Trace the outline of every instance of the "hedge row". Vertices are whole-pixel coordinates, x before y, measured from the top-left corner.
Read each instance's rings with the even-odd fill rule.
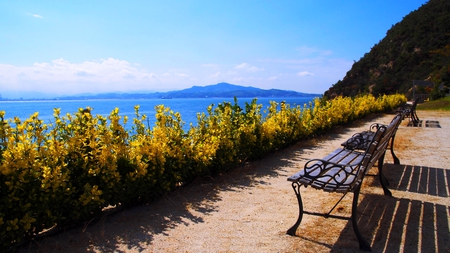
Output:
[[[292,107],[288,104],[272,102],[264,111],[256,99],[242,108],[236,103],[225,102],[215,106],[209,106],[206,113],[197,114],[197,124],[186,131],[180,114],[161,105],[156,107],[156,123],[153,127],[146,126],[146,115],[139,114],[139,106],[135,106],[135,114],[130,131],[123,128],[129,119],[119,115],[119,109],[113,110],[108,117],[94,116],[86,109],[61,117],[59,109],[54,109],[54,121],[45,125],[36,113],[26,120],[15,119],[4,119],[5,111],[0,112],[0,246],[5,249],[13,247],[24,240],[56,225],[62,226],[89,220],[101,213],[104,208],[110,206],[127,205],[150,201],[172,190],[181,183],[187,183],[198,177],[224,172],[247,160],[259,158],[275,150],[309,137],[313,134],[325,131],[336,125],[348,122],[369,114],[393,109],[407,100],[403,95],[393,95],[376,98],[370,95],[355,98],[339,97],[330,101],[316,100],[308,105]]]

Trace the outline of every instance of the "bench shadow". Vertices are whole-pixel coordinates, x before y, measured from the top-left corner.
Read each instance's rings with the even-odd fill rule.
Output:
[[[392,185],[390,188],[394,190],[405,191],[443,197],[449,197],[450,187],[448,183],[450,178],[450,170],[441,168],[436,168],[424,166],[406,165],[385,164],[384,169],[387,178]]]
[[[440,125],[439,121],[429,120],[419,120],[415,125],[413,121],[410,121],[407,126],[410,127],[419,127],[436,128],[443,128]]]
[[[433,168],[421,166],[386,164],[384,166],[391,190],[393,190],[393,197],[370,193],[362,195],[362,199],[358,207],[358,225],[363,235],[372,246],[372,252],[404,252],[406,248],[412,252],[450,252],[449,213],[450,213],[449,190],[450,170],[439,168]],[[346,252],[350,249],[356,252],[359,246],[353,231],[351,222],[348,222],[342,231],[336,243],[332,247],[331,252]],[[426,202],[417,197],[422,194],[427,195]],[[377,180],[373,180],[373,187],[378,187]],[[407,197],[398,197],[403,191]]]

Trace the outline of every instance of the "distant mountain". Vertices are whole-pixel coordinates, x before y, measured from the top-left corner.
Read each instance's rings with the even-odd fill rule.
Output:
[[[93,95],[87,95],[71,96],[59,97],[60,100],[79,99],[160,99],[183,98],[205,98],[218,97],[231,98],[236,97],[240,98],[249,97],[320,97],[322,94],[315,94],[298,92],[294,91],[275,89],[266,90],[253,87],[248,87],[230,84],[228,83],[218,83],[218,84],[206,86],[195,86],[182,90],[165,92],[145,93],[108,93]]]
[[[354,63],[344,78],[333,85],[329,90],[325,92],[325,96],[334,97],[338,95],[353,96],[363,93],[369,93],[374,95],[400,93],[407,93],[412,86],[414,80],[426,80],[450,85],[450,0],[429,0],[426,4],[404,17],[402,21],[394,25],[387,32],[386,36],[358,61]]]
[[[317,96],[321,96],[318,94],[310,94],[293,91],[282,90],[276,89],[265,90],[253,87],[247,87],[225,83],[218,83],[218,84],[206,86],[194,86],[190,88],[178,91],[173,91],[163,94],[168,97],[175,98],[193,98],[216,97],[298,97]]]

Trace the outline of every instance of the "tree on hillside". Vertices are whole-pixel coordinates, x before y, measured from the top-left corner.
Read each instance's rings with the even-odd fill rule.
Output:
[[[448,81],[450,62],[450,1],[444,0],[431,0],[418,9],[405,16],[402,21],[394,25],[387,32],[386,36],[358,61],[354,63],[344,78],[333,85],[323,96],[332,98],[338,95],[353,96],[360,94],[370,93],[376,96],[384,94],[405,93],[410,89],[412,80],[429,80],[438,78],[442,82]]]

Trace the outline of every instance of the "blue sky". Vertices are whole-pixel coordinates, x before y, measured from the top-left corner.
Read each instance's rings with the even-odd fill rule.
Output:
[[[91,1],[80,0],[76,1],[6,1],[0,1],[0,94],[5,98],[43,96],[42,94],[63,95],[86,93],[164,91],[184,89],[195,85],[202,86],[223,82],[266,89],[276,88],[311,93],[322,93],[339,80],[343,78],[354,62],[358,60],[386,35],[387,30],[412,11],[425,4],[427,0],[304,0],[288,1],[240,0],[212,1],[206,0],[166,1]]]

